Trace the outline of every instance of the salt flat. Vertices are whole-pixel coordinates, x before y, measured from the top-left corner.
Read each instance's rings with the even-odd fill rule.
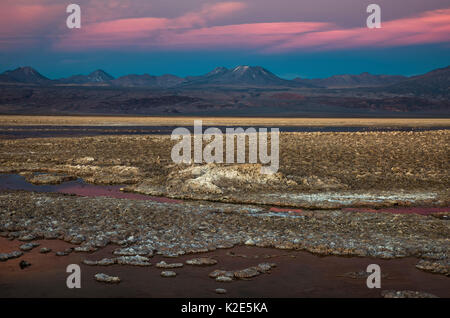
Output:
[[[58,126],[69,125],[101,126],[128,125],[132,126],[149,125],[153,126],[180,125],[193,125],[194,120],[203,120],[203,125],[214,126],[238,125],[247,126],[268,126],[272,127],[285,126],[383,126],[418,127],[450,127],[450,118],[295,118],[255,117],[250,118],[244,117],[158,117],[136,116],[37,116],[15,115],[2,115],[0,118],[0,125],[53,125]]]

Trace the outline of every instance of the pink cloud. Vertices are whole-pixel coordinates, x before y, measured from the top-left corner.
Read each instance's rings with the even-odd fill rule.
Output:
[[[379,47],[446,42],[450,41],[450,9],[426,12],[420,16],[384,22],[382,22],[382,29],[369,29],[365,27],[361,28],[343,29],[329,30],[304,34],[297,36],[291,38],[287,41],[271,48],[274,51],[281,51],[305,48],[337,48],[360,47]]]
[[[141,34],[146,32],[170,28],[170,20],[163,18],[131,18],[129,19],[121,19],[112,21],[93,24],[84,28],[79,31],[83,32],[85,36],[96,36],[117,34],[117,35],[121,36],[128,33],[136,33]]]
[[[68,32],[66,37],[62,37],[60,42],[56,43],[57,48],[65,49],[84,48],[97,47],[95,48],[112,47],[119,47],[125,45],[134,45],[156,47],[168,42],[160,39],[164,38],[167,39],[171,34],[176,37],[177,32],[183,32],[204,26],[209,22],[245,8],[245,4],[238,2],[223,2],[210,5],[204,5],[201,10],[197,11],[189,12],[177,18],[158,18],[148,17],[140,18],[118,19],[110,21],[89,24],[74,32]]]
[[[301,49],[319,49],[363,47],[384,47],[445,42],[450,42],[450,9],[429,11],[417,16],[389,21],[382,21],[382,29],[369,29],[365,27],[355,28],[341,28],[333,24],[325,22],[281,22],[238,24],[217,26],[213,24],[221,17],[225,17],[245,9],[245,4],[238,2],[224,2],[204,6],[199,10],[190,12],[176,18],[157,18],[151,17],[120,19],[97,23],[86,24],[79,30],[67,32],[55,45],[56,49],[73,50],[95,48],[125,48],[131,46],[138,48],[155,50],[160,49],[196,48],[201,49],[240,48],[256,49],[262,52],[270,52],[289,51]]]
[[[26,34],[35,34],[36,29],[40,29],[45,27],[52,23],[58,10],[62,10],[64,13],[64,6],[58,5],[30,4],[17,4],[6,1],[8,2],[0,3],[0,36],[20,36]]]
[[[59,4],[52,5],[43,3],[41,4],[36,4],[31,1],[8,1],[0,2],[0,48],[3,50],[25,47],[38,44],[42,41],[36,36],[37,33],[41,34],[45,34],[44,38],[52,35],[57,30],[54,26],[61,12],[65,12],[64,6]]]
[[[303,22],[282,22],[278,23],[258,23],[221,26],[188,30],[175,34],[166,34],[161,37],[161,45],[165,47],[178,46],[183,46],[192,48],[201,46],[230,47],[263,47],[286,41],[291,37],[299,34],[322,30],[330,27],[329,23]]]
[[[190,12],[178,18],[172,20],[174,26],[181,27],[192,27],[196,25],[206,25],[206,23],[222,17],[227,16],[234,12],[239,11],[245,8],[247,6],[243,3],[239,2],[223,2],[221,3],[204,5],[200,11],[196,12]]]

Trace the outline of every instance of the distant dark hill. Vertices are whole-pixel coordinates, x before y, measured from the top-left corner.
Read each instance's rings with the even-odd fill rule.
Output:
[[[0,81],[3,82],[15,82],[31,84],[48,84],[52,81],[46,77],[42,75],[33,68],[26,66],[28,67],[20,67],[16,69],[12,70],[6,71],[0,75],[1,76]]]
[[[138,75],[132,74],[130,75],[123,76],[111,81],[111,84],[115,86],[128,87],[143,87],[166,88],[173,87],[185,81],[184,79],[173,75],[168,74],[160,76],[152,76],[148,74]]]
[[[174,75],[168,74],[163,74],[165,75],[157,76],[156,75],[158,85],[161,87],[172,87],[184,82],[186,80],[185,79]]]
[[[227,68],[223,67],[218,67],[213,70],[203,75],[199,76],[188,76],[187,75],[186,80],[189,84],[194,83],[204,83],[209,81],[207,80],[214,80],[219,78],[225,74],[229,71]]]
[[[341,75],[335,75],[327,78],[315,79],[307,79],[297,78],[293,80],[300,83],[311,84],[317,86],[331,88],[346,88],[367,87],[384,86],[390,84],[399,82],[408,78],[404,76],[394,75],[375,75],[365,72],[358,75],[347,74]]]
[[[386,91],[401,94],[427,95],[437,97],[441,96],[447,98],[450,96],[450,66],[434,70],[422,75],[415,76],[403,81],[389,86],[383,89]]]
[[[282,79],[269,71],[259,66],[248,66],[238,66],[232,69],[228,69],[224,67],[219,67],[204,75],[200,76],[192,76],[186,78],[187,82],[182,85],[185,86],[209,86],[207,85],[218,86],[223,85],[230,86],[267,86],[265,87],[274,86],[297,87],[314,87],[314,85],[306,83],[298,83],[293,81]]]
[[[97,70],[87,75],[76,75],[58,80],[59,83],[70,84],[83,84],[98,83],[96,84],[103,83],[107,83],[112,80],[114,80],[114,77],[102,70]]]

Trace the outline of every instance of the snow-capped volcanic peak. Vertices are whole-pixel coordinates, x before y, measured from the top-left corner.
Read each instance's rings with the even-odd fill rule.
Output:
[[[230,69],[223,67],[219,67],[202,76],[191,77],[187,77],[188,85],[245,85],[266,86],[295,85],[295,84],[281,78],[259,66],[240,65]]]
[[[114,79],[112,76],[102,70],[96,70],[88,75],[88,80],[91,82],[106,82]]]
[[[240,65],[242,66],[238,66],[233,69],[233,72],[244,72],[248,70],[249,70],[250,67],[247,65]]]

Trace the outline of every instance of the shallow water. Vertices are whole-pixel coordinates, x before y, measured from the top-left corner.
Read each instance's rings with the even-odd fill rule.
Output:
[[[80,178],[76,180],[69,181],[53,185],[35,185],[28,182],[24,177],[17,174],[0,174],[0,190],[20,190],[40,192],[50,192],[71,194],[90,197],[105,196],[109,197],[139,200],[149,200],[164,203],[181,203],[181,200],[176,200],[163,197],[157,197],[140,194],[119,191],[123,187],[126,185],[95,185],[86,183]]]
[[[180,126],[63,126],[41,125],[34,125],[32,126],[0,126],[0,138],[11,139],[48,137],[74,137],[89,136],[112,135],[170,135],[174,129]],[[338,127],[328,126],[319,126],[315,127],[307,126],[280,126],[280,132],[360,132],[383,131],[426,131],[433,130],[450,129],[450,127],[379,127],[347,126]],[[223,133],[228,128],[236,128],[240,126],[217,126]],[[257,129],[261,128],[265,128],[269,129],[273,127],[263,126],[253,126]],[[192,132],[193,132],[193,126],[183,126]],[[204,125],[203,130],[209,127]]]
[[[38,240],[41,246],[25,253],[23,256],[0,263],[0,276],[1,280],[0,297],[191,297],[222,297],[213,291],[219,287],[227,289],[226,297],[380,297],[380,289],[367,289],[366,278],[350,278],[347,273],[365,272],[368,264],[377,263],[382,269],[382,289],[416,290],[428,292],[440,297],[450,297],[449,281],[447,277],[417,270],[415,266],[418,260],[414,258],[391,259],[391,260],[362,257],[317,256],[304,251],[282,250],[243,246],[236,246],[231,249],[222,249],[198,255],[184,255],[174,259],[169,259],[157,254],[150,259],[153,264],[163,260],[169,263],[182,262],[195,257],[213,257],[220,264],[216,266],[194,266],[186,265],[176,270],[177,278],[164,278],[160,276],[161,270],[155,266],[146,267],[118,265],[113,265],[106,267],[83,265],[83,259],[96,260],[113,257],[112,251],[118,247],[111,244],[91,254],[81,253],[73,253],[63,257],[54,254],[74,245],[60,240]],[[219,283],[208,276],[214,269],[236,270],[250,267],[265,262],[277,263],[270,274],[262,274],[249,280],[238,280],[228,283]],[[80,264],[82,271],[82,288],[75,291],[67,288],[65,283],[67,278],[66,270],[67,264]],[[96,282],[93,278],[96,273],[105,271],[111,275],[120,277],[122,281],[119,285],[108,285]],[[10,252],[18,249],[23,242],[0,238],[0,253]],[[21,259],[33,264],[22,271],[19,266]],[[46,254],[39,253],[40,247],[52,248],[53,252]]]

